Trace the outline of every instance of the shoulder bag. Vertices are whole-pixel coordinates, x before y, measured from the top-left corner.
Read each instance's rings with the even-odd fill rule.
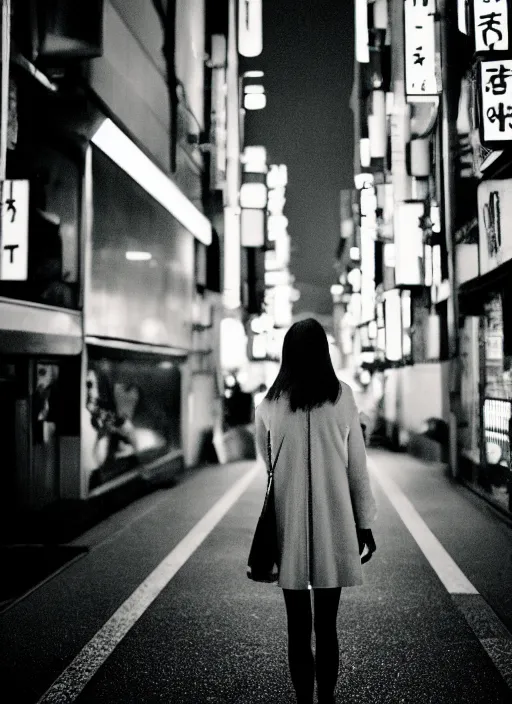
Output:
[[[274,492],[274,471],[284,439],[282,440],[275,458],[272,463],[270,431],[267,433],[267,446],[269,470],[266,493],[262,510],[256,528],[249,555],[248,562],[247,576],[254,581],[270,583],[277,581],[278,577],[277,571],[279,560]]]

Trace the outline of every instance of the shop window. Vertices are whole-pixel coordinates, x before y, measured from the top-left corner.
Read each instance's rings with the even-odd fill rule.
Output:
[[[68,308],[76,308],[78,304],[79,236],[79,187],[80,177],[78,164],[56,149],[42,146],[34,150],[30,164],[23,167],[24,173],[8,173],[8,177],[29,179],[28,247],[26,280],[18,281],[0,280],[0,295],[8,297]]]

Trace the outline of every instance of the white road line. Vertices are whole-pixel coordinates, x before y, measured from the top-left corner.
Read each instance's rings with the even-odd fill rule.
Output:
[[[464,574],[439,541],[432,533],[414,507],[394,481],[380,471],[372,460],[368,460],[368,465],[372,475],[379,484],[430,564],[447,590],[451,594],[479,594],[477,590]]]
[[[245,475],[234,484],[141,584],[85,646],[75,658],[39,700],[37,704],[62,704],[75,701],[87,684],[129,631],[175,575],[250,485],[259,470],[257,466],[253,466]]]

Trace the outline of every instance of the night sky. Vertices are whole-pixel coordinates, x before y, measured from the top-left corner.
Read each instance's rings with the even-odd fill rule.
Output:
[[[264,25],[263,54],[247,63],[247,68],[262,68],[265,72],[264,81],[268,104],[264,110],[248,112],[246,119],[246,144],[262,144],[267,147],[269,163],[286,163],[289,178],[285,214],[289,219],[289,232],[292,238],[291,272],[296,278],[295,284],[301,292],[301,300],[294,305],[294,313],[307,311],[325,314],[332,312],[331,284],[336,282],[333,261],[339,236],[339,190],[353,185],[353,154],[352,113],[349,106],[353,75],[353,0],[263,0]]]

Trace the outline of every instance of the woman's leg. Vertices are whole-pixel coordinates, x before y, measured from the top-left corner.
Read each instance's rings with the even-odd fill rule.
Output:
[[[314,620],[316,647],[316,673],[319,702],[327,704],[334,702],[334,693],[338,676],[339,660],[339,650],[336,624],[341,588],[332,588],[328,589],[314,589]]]
[[[288,633],[288,657],[292,682],[296,692],[297,700],[300,704],[309,704],[313,703],[314,679],[314,662],[311,645],[312,625],[312,614],[310,594],[309,590],[291,590],[283,589],[287,615]]]

